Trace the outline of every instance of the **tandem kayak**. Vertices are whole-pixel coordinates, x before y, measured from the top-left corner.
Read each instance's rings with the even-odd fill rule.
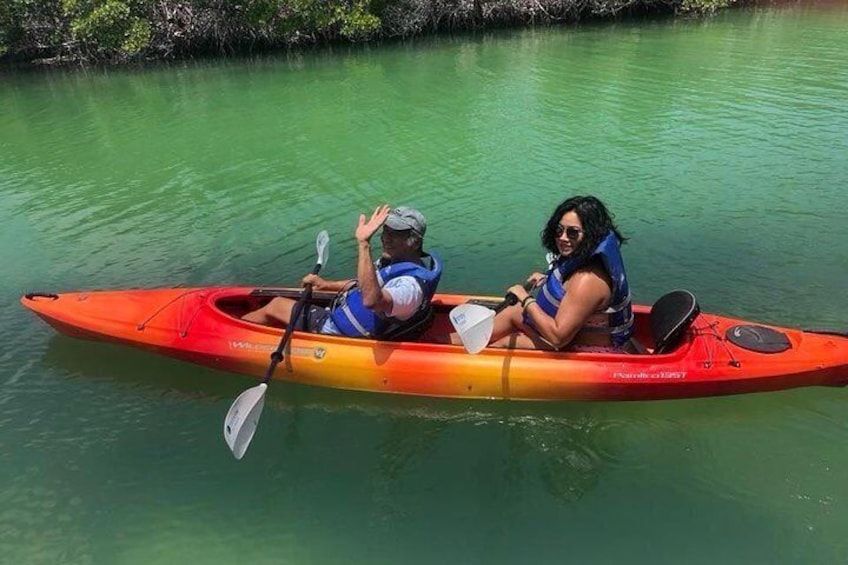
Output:
[[[490,306],[499,301],[495,298],[444,294],[435,295],[433,323],[418,341],[392,342],[294,332],[284,362],[278,366],[273,378],[320,386],[363,391],[458,398],[545,400],[637,400],[683,398],[769,391],[815,385],[842,386],[848,384],[848,333],[813,331],[762,325],[727,317],[700,312],[692,294],[677,290],[651,306],[634,306],[636,340],[644,346],[642,354],[604,353],[488,348],[473,356],[459,346],[440,343],[451,329],[448,314],[453,307],[471,301]],[[34,293],[23,296],[20,302],[60,332],[74,337],[121,343],[225,371],[262,377],[268,366],[270,353],[276,349],[284,330],[240,320],[241,316],[277,296],[299,297],[301,289],[240,287],[210,287],[78,292],[59,294]],[[311,299],[315,304],[328,304],[334,295],[317,291]]]

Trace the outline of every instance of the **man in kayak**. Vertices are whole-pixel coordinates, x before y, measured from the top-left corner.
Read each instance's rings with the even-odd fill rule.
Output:
[[[396,339],[422,326],[430,314],[430,302],[436,290],[442,271],[442,262],[436,254],[422,251],[426,222],[424,215],[416,209],[408,207],[390,208],[387,204],[377,207],[369,220],[361,213],[355,233],[358,248],[357,279],[329,281],[311,273],[302,279],[303,285],[311,284],[313,289],[339,292],[330,309],[309,305],[298,321],[295,329],[325,334],[388,339]],[[284,325],[289,323],[296,301],[279,296],[261,308],[247,314],[241,319],[267,325]],[[380,238],[382,246],[381,258],[376,262],[372,259],[370,239],[382,227]]]

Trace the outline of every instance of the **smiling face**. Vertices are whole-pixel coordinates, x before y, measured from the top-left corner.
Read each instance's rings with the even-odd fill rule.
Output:
[[[411,230],[395,230],[384,225],[380,237],[382,248],[382,257],[389,260],[406,255],[415,250],[412,244],[413,239]]]
[[[556,243],[558,251],[562,257],[569,257],[579,247],[585,236],[582,221],[575,211],[569,211],[562,215],[556,229]]]

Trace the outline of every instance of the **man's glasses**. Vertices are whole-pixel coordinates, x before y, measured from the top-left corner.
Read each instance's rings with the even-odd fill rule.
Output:
[[[560,224],[558,224],[556,228],[556,237],[560,238],[564,233],[569,240],[575,240],[579,237],[583,230],[574,226],[569,226],[565,227]]]

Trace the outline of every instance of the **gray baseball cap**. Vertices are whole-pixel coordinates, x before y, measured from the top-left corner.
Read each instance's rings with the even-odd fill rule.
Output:
[[[426,220],[423,214],[415,208],[401,206],[392,209],[389,214],[386,220],[385,225],[394,230],[412,230],[423,237],[426,231]]]

